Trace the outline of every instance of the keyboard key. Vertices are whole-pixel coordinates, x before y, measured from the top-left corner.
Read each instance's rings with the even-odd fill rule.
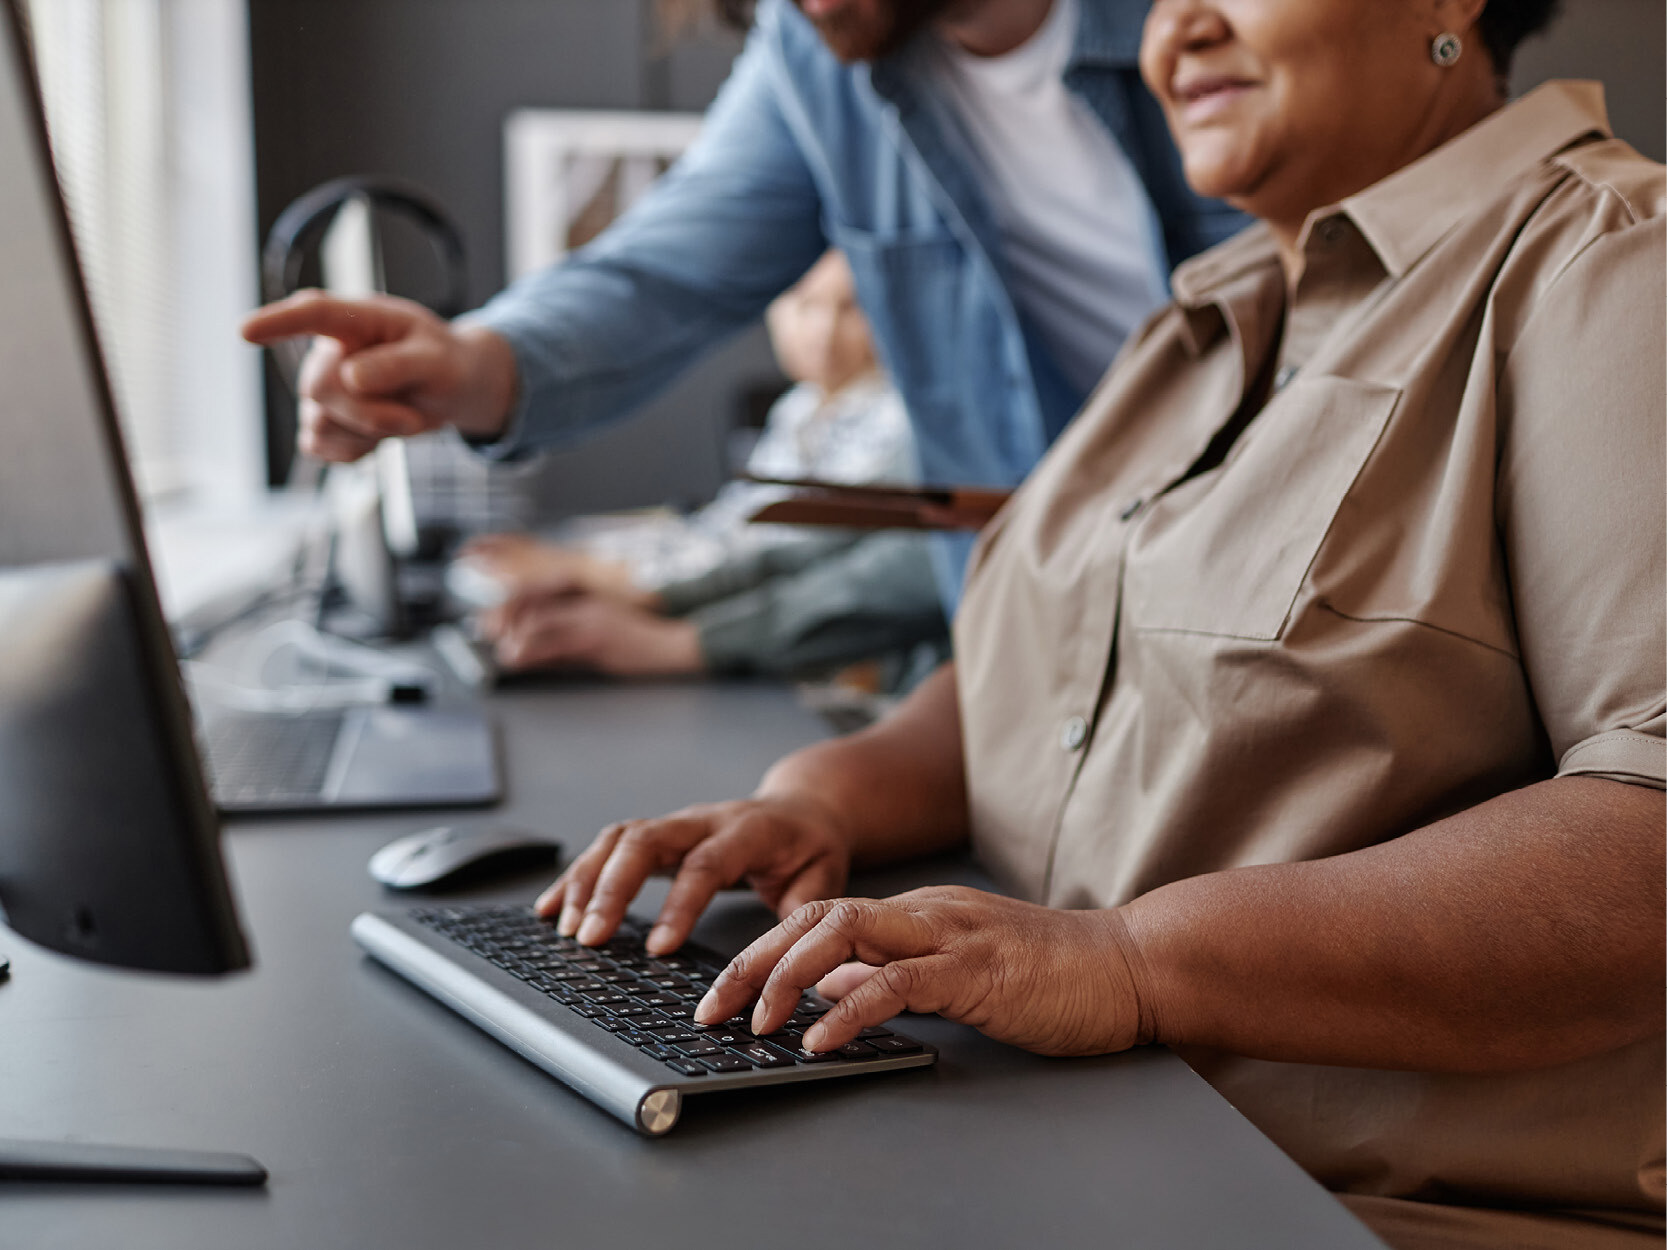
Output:
[[[802,1064],[807,1064],[842,1061],[845,1057],[837,1051],[817,1052],[810,1052],[801,1048],[793,1052],[795,1061]]]
[[[704,1031],[703,1035],[707,1040],[723,1046],[738,1046],[747,1044],[758,1039],[748,1030],[737,1030],[726,1028],[717,1028]]]
[[[695,1057],[716,1055],[723,1053],[722,1048],[704,1039],[677,1044],[676,1048],[679,1053]]]
[[[653,1058],[661,1060],[669,1059],[676,1056],[676,1052],[669,1047],[656,1042],[638,1044],[638,1049]]]
[[[754,1066],[764,1069],[769,1069],[794,1066],[795,1059],[792,1054],[765,1041],[756,1041],[751,1044],[734,1048],[734,1052],[748,1059]]]
[[[736,1072],[752,1070],[753,1064],[747,1059],[732,1053],[721,1053],[715,1055],[703,1056],[701,1062],[714,1072]]]
[[[875,1057],[880,1053],[872,1044],[859,1040],[853,1040],[838,1048],[836,1052],[841,1058],[852,1060],[866,1059]]]
[[[881,1026],[869,1026],[862,1029],[857,1036],[861,1039],[866,1040],[893,1036],[891,1031]]]
[[[890,1036],[868,1039],[868,1044],[883,1054],[906,1054],[919,1053],[924,1049],[922,1044],[905,1037],[892,1035]]]
[[[667,1066],[679,1073],[686,1076],[701,1076],[706,1074],[708,1070],[703,1064],[691,1059],[673,1058],[665,1061]]]

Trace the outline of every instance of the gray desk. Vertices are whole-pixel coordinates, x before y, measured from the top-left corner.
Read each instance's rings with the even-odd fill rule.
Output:
[[[385,900],[363,870],[373,849],[423,818],[403,815],[237,824],[227,842],[259,968],[235,980],[205,986],[79,967],[0,933],[14,960],[14,982],[0,987],[0,1134],[234,1149],[256,1154],[273,1172],[265,1192],[0,1185],[0,1247],[133,1249],[472,1250],[479,1247],[1060,1246],[1350,1250],[1380,1244],[1175,1057],[1160,1050],[1092,1060],[1045,1061],[940,1021],[911,1021],[910,1030],[943,1048],[936,1069],[693,1102],[668,1139],[645,1141],[359,954],[346,935],[353,914]],[[580,847],[607,820],[745,792],[773,757],[823,732],[783,691],[768,686],[528,689],[499,696],[512,796],[501,815],[542,825]],[[698,936],[732,950],[769,922],[764,911],[740,894],[724,897]],[[543,882],[535,876],[479,896],[528,899]]]

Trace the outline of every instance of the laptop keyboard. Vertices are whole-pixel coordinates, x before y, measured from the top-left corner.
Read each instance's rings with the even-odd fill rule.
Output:
[[[216,799],[224,803],[275,803],[311,800],[321,796],[334,750],[345,719],[344,711],[336,710],[292,715],[260,715],[228,717],[217,721],[206,732],[207,763]]]
[[[859,1038],[834,1051],[815,1054],[802,1050],[803,1033],[833,1005],[808,991],[783,1029],[761,1037],[752,1033],[745,1016],[707,1027],[693,1023],[694,1010],[727,960],[690,942],[668,957],[649,955],[643,945],[647,928],[626,920],[614,938],[594,948],[557,935],[554,926],[524,907],[506,906],[417,908],[410,919],[456,942],[684,1077],[781,1069],[922,1054],[927,1049],[920,1042],[884,1027],[866,1028]]]

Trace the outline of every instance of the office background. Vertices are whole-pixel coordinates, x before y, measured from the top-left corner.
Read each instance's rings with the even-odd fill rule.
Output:
[[[710,101],[740,46],[740,37],[710,27],[668,41],[659,27],[656,0],[249,0],[259,221],[263,232],[290,198],[329,178],[358,171],[397,176],[426,187],[457,217],[471,249],[471,298],[481,303],[502,284],[504,271],[502,119],[518,107],[700,110]],[[755,331],[704,364],[631,423],[550,460],[541,470],[537,492],[551,507],[570,512],[671,500],[696,501],[710,494],[724,475],[723,434],[746,408],[746,397],[775,377],[762,333]],[[1513,76],[1514,93],[1551,77],[1590,77],[1605,80],[1616,131],[1658,161],[1667,155],[1663,109],[1667,32],[1661,0],[1565,0],[1564,13],[1548,36],[1525,45]],[[275,474],[288,458],[293,418],[286,395],[269,386],[269,444]]]

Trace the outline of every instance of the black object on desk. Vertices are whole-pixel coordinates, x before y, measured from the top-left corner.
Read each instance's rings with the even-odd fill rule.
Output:
[[[0,899],[8,926],[44,946],[90,962],[204,977],[246,968],[250,962],[220,858],[219,831],[193,743],[191,723],[138,522],[138,508],[49,151],[39,94],[14,6],[0,3],[0,150],[10,158],[0,178],[0,341],[17,356],[0,355],[7,386],[0,400],[0,444],[13,450],[0,459],[0,876]],[[267,1174],[248,1157],[7,1141],[0,1149],[0,1177],[73,1180],[157,1180],[259,1184]]]

